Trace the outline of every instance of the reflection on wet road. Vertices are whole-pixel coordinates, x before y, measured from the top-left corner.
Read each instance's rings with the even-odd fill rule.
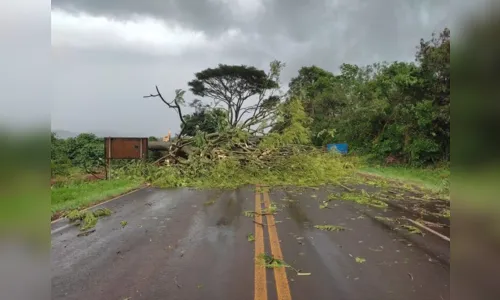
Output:
[[[52,224],[52,299],[243,299],[416,299],[449,299],[449,267],[439,262],[415,243],[377,224],[351,203],[339,201],[329,209],[320,209],[318,203],[329,194],[327,190],[302,189],[298,191],[249,186],[229,191],[205,191],[185,189],[169,190],[147,188],[105,204],[114,214],[99,220],[93,234],[77,238],[78,228],[71,226],[64,228],[65,220]],[[330,225],[343,226],[346,230],[338,232],[316,230],[313,225]],[[426,237],[424,243],[437,242]],[[121,226],[121,221],[127,221],[127,226]],[[275,259],[272,263],[263,257]]]

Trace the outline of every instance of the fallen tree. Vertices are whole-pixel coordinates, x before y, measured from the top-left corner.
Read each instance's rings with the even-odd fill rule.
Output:
[[[156,92],[144,98],[158,98],[178,115],[181,126],[180,132],[168,142],[150,142],[149,146],[150,150],[161,152],[161,157],[155,164],[129,170],[129,174],[134,173],[159,186],[233,187],[253,183],[311,185],[330,182],[337,180],[353,168],[352,164],[325,154],[322,150],[312,146],[309,128],[310,120],[305,112],[300,99],[285,99],[279,92],[279,74],[284,64],[276,61],[270,64],[270,70],[268,74],[252,67],[219,65],[218,68],[205,70],[196,74],[196,79],[188,83],[193,94],[206,99],[195,99],[188,105],[196,109],[197,115],[189,117],[182,112],[186,105],[183,90],[176,90],[173,100],[166,100],[157,85]],[[203,116],[213,117],[214,113],[201,114],[200,111],[217,109],[216,117],[204,121]],[[200,126],[186,123],[194,119],[200,120]],[[217,127],[216,132],[204,132],[202,128],[212,130]]]
[[[261,151],[258,146],[266,129],[272,127],[276,122],[279,108],[282,97],[277,93],[279,89],[279,76],[284,64],[278,61],[273,61],[270,65],[270,72],[266,73],[253,67],[221,65],[214,69],[210,68],[194,74],[196,78],[188,83],[191,91],[194,95],[211,99],[208,104],[199,99],[194,100],[188,105],[195,108],[198,117],[211,114],[205,112],[211,110],[227,115],[225,120],[214,120],[225,124],[212,124],[211,128],[220,127],[217,132],[207,133],[197,128],[193,129],[193,124],[186,123],[194,117],[190,115],[184,115],[182,111],[186,104],[184,98],[185,91],[176,89],[174,99],[170,101],[166,100],[156,85],[156,94],[151,94],[143,98],[158,98],[178,115],[181,126],[181,132],[170,142],[151,142],[149,146],[150,150],[163,152],[163,156],[156,163],[164,162],[168,164],[187,164],[191,156],[214,160],[232,156],[240,156],[243,162],[249,157],[261,159],[270,151]]]
[[[303,151],[316,151],[315,147],[308,145],[281,143],[281,145],[270,142],[273,136],[256,136],[234,131],[228,131],[219,133],[207,134],[199,132],[197,136],[179,138],[174,142],[149,142],[149,150],[164,152],[164,155],[155,163],[165,163],[169,165],[176,164],[187,164],[196,159],[213,160],[220,160],[230,157],[236,159],[242,163],[246,163],[252,160],[255,164],[261,162],[263,163],[274,160],[276,155],[283,156],[288,156]]]

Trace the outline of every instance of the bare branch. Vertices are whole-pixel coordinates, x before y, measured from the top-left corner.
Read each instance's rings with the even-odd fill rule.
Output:
[[[169,102],[165,100],[160,91],[157,85],[155,86],[157,93],[158,94],[151,94],[148,96],[143,96],[143,98],[147,98],[156,97],[160,98],[162,102],[168,106],[170,108],[175,109],[178,114],[179,118],[181,122],[184,126],[181,126],[184,128],[186,124],[182,113],[181,105],[184,101],[183,96],[185,92],[184,90],[179,89],[175,91],[176,95],[173,101]],[[182,135],[184,130],[181,130],[181,132],[178,136]]]

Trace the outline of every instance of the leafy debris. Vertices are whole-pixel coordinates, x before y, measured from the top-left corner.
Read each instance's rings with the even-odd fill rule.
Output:
[[[106,208],[99,208],[93,212],[94,216],[98,218],[100,217],[107,216],[111,215],[112,211]]]
[[[247,236],[247,240],[250,242],[254,242],[255,240],[255,238],[253,234],[252,233],[248,233]]]
[[[365,259],[361,257],[356,257],[355,260],[357,263],[362,263],[366,262],[366,259]]]
[[[363,189],[362,191],[361,189],[361,194],[359,193],[346,193],[342,195],[342,199],[344,200],[353,201],[357,203],[362,205],[366,205],[379,208],[385,208],[389,205],[386,202],[376,199],[371,195],[369,194]]]
[[[91,212],[86,212],[83,221],[83,223],[80,229],[82,230],[80,231],[85,231],[92,228],[96,225],[98,220],[96,216]]]
[[[344,231],[345,229],[345,227],[333,225],[315,225],[314,228],[325,231]]]
[[[280,259],[275,258],[271,255],[264,253],[263,253],[258,256],[258,263],[264,264],[267,268],[278,268],[282,267],[289,268],[293,270],[297,273],[298,276],[309,276],[312,274],[307,272],[302,272],[302,270],[298,269],[295,268],[288,264],[284,261]]]
[[[339,195],[335,194],[331,193],[333,194],[329,194],[327,198],[328,202],[335,200],[337,200],[339,197]]]
[[[392,223],[396,221],[394,219],[389,217],[375,216],[375,220],[376,219],[383,222]]]
[[[271,203],[270,206],[265,209],[264,209],[262,214],[275,214],[278,210],[277,205],[275,203]]]
[[[94,211],[74,210],[70,211],[66,216],[70,223],[80,221],[80,230],[85,231],[90,229],[94,227],[97,223],[99,217],[108,216],[111,214],[111,210],[104,208],[99,208]]]
[[[327,205],[329,205],[329,201],[325,200],[321,202],[323,203],[322,204],[321,203],[319,207],[320,209],[331,208]]]
[[[205,206],[209,206],[215,204],[215,199],[210,199],[212,200],[209,200],[205,202],[204,203]]]
[[[254,211],[245,211],[244,210],[243,215],[250,218],[254,218],[256,214],[256,212]]]
[[[289,265],[282,260],[275,258],[271,255],[265,253],[261,253],[258,258],[263,262],[267,269],[268,268],[274,268],[285,267],[289,267]]]
[[[418,228],[414,226],[410,225],[401,225],[401,227],[405,229],[412,234],[419,234],[423,236],[424,236],[424,233]]]

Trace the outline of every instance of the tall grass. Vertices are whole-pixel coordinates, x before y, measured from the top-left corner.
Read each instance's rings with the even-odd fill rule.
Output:
[[[104,180],[88,182],[77,182],[53,187],[51,193],[51,210],[52,214],[65,211],[87,207],[114,196],[117,196],[140,186],[141,180],[117,179],[112,180]]]
[[[390,179],[393,179],[410,183],[435,191],[448,191],[449,187],[450,169],[445,167],[433,168],[419,168],[404,166],[366,166],[360,168],[360,171]]]

